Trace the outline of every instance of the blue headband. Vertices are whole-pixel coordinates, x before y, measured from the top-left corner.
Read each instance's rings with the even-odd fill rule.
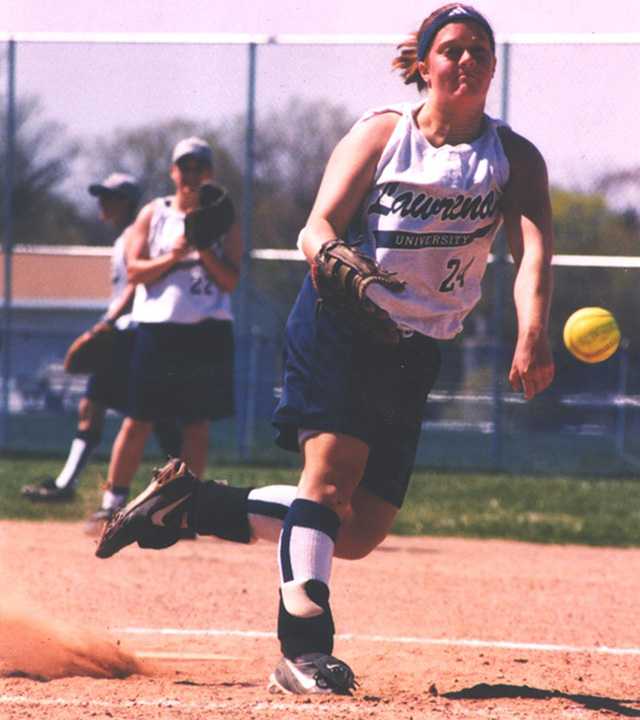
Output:
[[[417,57],[419,61],[423,60],[436,34],[446,25],[450,23],[457,22],[473,21],[480,25],[488,35],[492,49],[495,51],[495,42],[493,32],[490,26],[484,17],[479,13],[473,9],[458,5],[435,19],[420,32],[418,40],[418,44]]]

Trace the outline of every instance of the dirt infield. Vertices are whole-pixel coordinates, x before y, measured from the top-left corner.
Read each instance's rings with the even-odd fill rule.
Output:
[[[0,718],[97,719],[145,720],[149,718],[265,719],[334,718],[398,720],[432,718],[592,718],[598,715],[640,717],[640,627],[637,610],[640,585],[640,550],[545,546],[495,541],[393,537],[364,561],[335,561],[332,585],[337,628],[336,653],[353,666],[361,685],[353,698],[308,699],[267,694],[266,679],[279,655],[273,625],[277,606],[275,548],[265,543],[246,547],[205,539],[188,541],[161,552],[128,548],[106,562],[93,557],[94,542],[75,524],[1,522],[0,527]]]

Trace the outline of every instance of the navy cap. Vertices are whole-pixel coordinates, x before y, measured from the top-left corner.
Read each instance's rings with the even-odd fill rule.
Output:
[[[128,174],[117,172],[111,174],[104,180],[100,183],[91,184],[88,189],[90,194],[97,197],[107,194],[120,194],[135,204],[139,201],[141,194],[141,189],[134,177]]]

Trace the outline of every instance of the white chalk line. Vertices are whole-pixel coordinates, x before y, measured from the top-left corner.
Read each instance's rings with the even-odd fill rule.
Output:
[[[52,698],[31,698],[19,695],[0,694],[0,705],[14,705],[48,707],[85,707],[115,709],[121,710],[146,707],[162,709],[173,709],[181,711],[236,711],[241,710],[247,713],[256,713],[277,711],[296,712],[310,714],[329,714],[335,712],[336,704],[299,703],[289,703],[278,701],[272,702],[262,701],[250,703],[223,701],[212,701],[201,703],[194,701],[183,701],[175,699],[150,699],[138,698],[134,700],[106,700],[67,698],[62,697]],[[340,702],[340,712],[350,712],[362,714],[367,709],[357,705],[351,705],[347,702]]]
[[[194,661],[241,661],[243,658],[239,656],[209,653],[162,651],[135,651],[135,656],[142,659],[167,660]]]
[[[277,712],[284,713],[289,720],[305,715],[336,717],[336,711],[342,716],[349,713],[356,717],[371,717],[375,712],[376,703],[371,704],[358,698],[350,699],[330,698],[335,702],[324,702],[325,698],[318,698],[321,702],[308,702],[300,703],[276,701],[260,701],[249,703],[222,701],[211,701],[203,703],[173,699],[150,699],[138,698],[134,700],[101,700],[57,697],[36,699],[18,695],[0,695],[0,705],[39,707],[76,707],[114,710],[118,711],[148,708],[163,710],[175,710],[180,713],[191,712],[197,713],[197,717],[202,717],[202,713],[207,711],[232,712],[242,712],[244,717],[253,717],[260,714]],[[470,716],[461,707],[455,717],[496,718],[495,707],[482,708],[475,705]],[[557,717],[587,717],[581,708],[565,710]],[[500,718],[504,720],[511,718],[520,717],[519,713],[513,714],[509,711],[501,711]],[[387,710],[394,707],[392,703],[384,705]],[[403,717],[406,708],[401,709]]]
[[[588,646],[578,646],[561,644],[533,643],[492,640],[398,636],[346,634],[337,634],[335,640],[434,646],[444,646],[531,651],[633,656],[640,655],[640,647],[612,647],[604,645]],[[275,632],[226,629],[200,629],[126,627],[113,629],[112,632],[135,635],[164,635],[192,637],[219,637],[264,638],[272,639],[276,637]]]
[[[20,695],[0,694],[0,706],[45,707],[80,707],[88,709],[103,709],[114,711],[149,708],[168,711],[174,710],[181,714],[193,712],[199,719],[204,712],[241,713],[243,717],[254,717],[264,713],[272,715],[274,711],[284,713],[289,720],[305,715],[336,717],[336,710],[341,716],[350,713],[355,717],[371,717],[375,712],[376,702],[372,705],[357,698],[358,703],[347,699],[343,701],[324,703],[309,702],[301,703],[274,701],[260,701],[249,703],[222,701],[211,701],[203,703],[159,698],[127,700],[102,700],[58,697],[54,698],[31,698]],[[459,707],[456,712],[456,717],[491,718],[497,717],[495,707],[482,708],[474,705],[471,715]],[[556,717],[591,717],[593,711],[580,708],[570,708],[556,713]],[[520,712],[512,713],[508,710],[500,710],[501,720],[507,720],[521,716]],[[385,705],[386,709],[393,709],[393,703]],[[403,717],[407,708],[402,708]]]

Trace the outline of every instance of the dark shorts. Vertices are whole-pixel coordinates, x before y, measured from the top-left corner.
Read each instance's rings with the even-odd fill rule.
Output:
[[[178,416],[186,424],[202,420],[216,420],[233,415],[233,373],[234,351],[233,327],[230,321],[208,320],[195,324],[159,323],[140,323],[137,328],[132,358],[129,391],[129,415],[136,420],[151,421]]]
[[[278,430],[276,443],[287,450],[298,451],[298,433],[300,429],[346,434],[360,439],[369,445],[370,453],[362,483],[372,493],[399,508],[404,499],[414,464],[426,399],[437,377],[440,365],[440,353],[436,340],[416,333],[401,340],[397,346],[377,345],[358,335],[324,308],[317,309],[315,290],[307,276],[287,322],[282,397],[274,413],[273,422]]]
[[[117,331],[113,355],[108,371],[94,374],[89,377],[85,396],[101,406],[126,414],[128,401],[128,379],[134,341],[134,329]]]

